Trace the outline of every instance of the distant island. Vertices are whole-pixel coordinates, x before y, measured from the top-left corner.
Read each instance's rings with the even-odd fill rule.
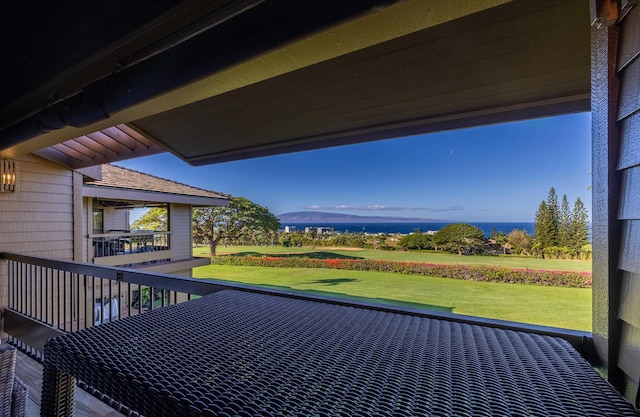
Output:
[[[364,216],[336,213],[332,213],[309,211],[303,211],[299,212],[293,212],[281,214],[276,216],[281,223],[408,223],[443,222],[447,222],[448,220],[425,218],[401,217],[379,216]]]

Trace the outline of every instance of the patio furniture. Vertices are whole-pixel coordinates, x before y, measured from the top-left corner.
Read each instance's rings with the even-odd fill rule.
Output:
[[[73,416],[73,389],[76,378],[145,416],[350,416],[550,416],[636,416],[640,414],[600,376],[564,339],[384,311],[234,290],[224,290],[198,299],[51,339],[45,346],[42,416]]]
[[[11,409],[11,399],[13,388],[13,381],[15,369],[15,347],[5,344],[0,346],[0,417],[9,417]]]
[[[11,407],[11,417],[22,417],[26,416],[26,403],[28,396],[28,387],[18,378],[14,376],[14,381],[12,394]]]
[[[4,344],[0,346],[0,417],[21,417],[25,416],[26,410],[26,402],[28,390],[25,384],[15,376],[16,348],[8,344]]]

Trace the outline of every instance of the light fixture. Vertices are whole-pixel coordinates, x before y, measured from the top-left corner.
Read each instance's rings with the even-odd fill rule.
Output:
[[[16,188],[17,180],[17,162],[10,160],[0,159],[0,176],[1,174],[0,183],[0,192],[14,192]]]

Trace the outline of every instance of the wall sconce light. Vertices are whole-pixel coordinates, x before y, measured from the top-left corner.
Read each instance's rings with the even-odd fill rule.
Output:
[[[0,159],[0,192],[14,192],[16,188],[17,180],[17,162],[10,160]]]

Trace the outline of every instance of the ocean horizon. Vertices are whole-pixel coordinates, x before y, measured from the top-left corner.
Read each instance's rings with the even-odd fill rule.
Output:
[[[358,233],[363,232],[368,233],[409,234],[419,228],[421,232],[438,231],[449,224],[462,222],[386,222],[368,223],[364,222],[344,223],[316,222],[292,222],[280,224],[282,229],[288,226],[304,232],[305,228],[329,227],[335,231],[343,233],[346,232]],[[515,229],[525,230],[529,234],[533,235],[534,229],[534,222],[463,222],[477,227],[484,232],[485,236],[489,237],[492,229],[497,233],[502,231],[506,234]]]

